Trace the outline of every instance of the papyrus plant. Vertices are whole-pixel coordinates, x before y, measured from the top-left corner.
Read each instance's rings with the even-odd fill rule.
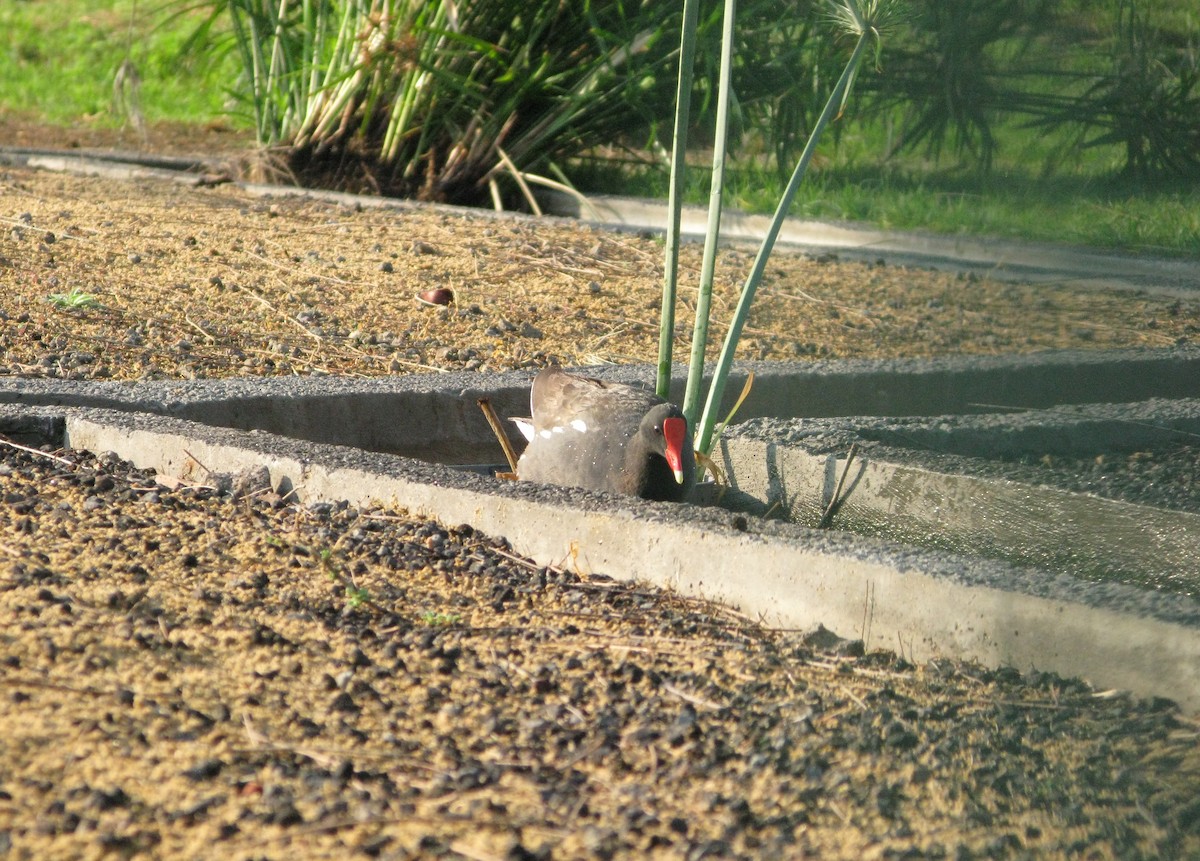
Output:
[[[698,394],[703,374],[714,258],[719,231],[726,113],[731,85],[732,52],[728,49],[734,29],[735,0],[725,0],[725,39],[719,84],[718,121],[706,241],[684,410],[694,430],[697,451],[710,456],[718,431],[717,416],[740,337],[778,235],[827,125],[845,109],[862,62],[872,44],[878,50],[883,31],[900,10],[901,0],[826,0],[829,24],[841,34],[853,39],[853,48],[843,70],[811,132],[778,205],[743,287],[715,368],[703,410],[697,420]],[[662,395],[669,385],[674,298],[677,280],[677,230],[681,200],[673,193],[668,231],[667,254],[657,388]],[[676,108],[686,112],[683,81],[690,72],[684,69],[692,53],[688,40],[694,41],[694,26],[689,29],[686,11],[681,50],[680,103]],[[676,122],[673,164],[682,169],[682,154],[687,144],[680,134],[686,123]]]

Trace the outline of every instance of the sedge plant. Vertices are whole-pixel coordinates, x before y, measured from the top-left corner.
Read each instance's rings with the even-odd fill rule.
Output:
[[[509,176],[535,208],[528,183],[562,186],[542,173],[567,157],[607,140],[613,128],[627,121],[643,85],[669,62],[669,52],[658,43],[665,28],[658,10],[637,4],[562,3],[510,0],[198,0],[211,9],[208,24],[227,16],[234,49],[245,70],[237,92],[249,106],[261,145],[286,147],[292,172],[336,173],[358,163],[369,184],[382,193],[465,205],[500,200],[496,179]]]
[[[690,365],[684,411],[694,431],[697,452],[709,457],[718,436],[717,417],[740,337],[778,235],[827,125],[843,111],[868,48],[875,44],[877,58],[883,30],[898,14],[903,0],[825,0],[831,25],[841,34],[855,39],[851,55],[815,123],[782,196],[743,287],[713,374],[702,414],[696,419],[700,381],[704,372],[703,360],[707,345],[707,312],[712,285],[712,272],[702,270],[693,348]],[[710,209],[705,246],[715,248],[719,232],[719,212],[721,197],[725,129],[720,123],[716,134],[717,146],[710,195]],[[670,360],[669,347],[660,350],[657,387],[661,394],[669,384]],[[730,85],[725,45],[723,51],[718,110],[720,117],[722,100],[728,105]],[[724,38],[728,42],[733,32],[734,0],[726,0]],[[661,345],[669,338],[668,322],[673,328],[673,311],[669,318],[664,312]],[[686,20],[682,43],[695,38],[694,27],[690,33]],[[678,199],[672,205],[671,221],[678,224]],[[677,136],[674,143],[676,153],[687,145]],[[677,266],[677,258],[668,255],[667,268]],[[673,285],[676,279],[669,273],[664,285]],[[681,63],[689,54],[681,51]]]

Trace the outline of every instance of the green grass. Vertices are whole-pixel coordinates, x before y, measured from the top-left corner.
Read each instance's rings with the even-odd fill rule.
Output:
[[[1168,254],[1200,254],[1200,189],[1130,183],[1111,176],[1068,175],[1040,178],[1012,170],[997,170],[988,175],[936,170],[924,172],[859,169],[836,171],[815,177],[793,209],[798,216],[826,220],[867,222],[886,228],[960,234],[976,234],[1114,248],[1137,253]],[[752,210],[758,208],[750,198],[756,190],[749,191],[746,200]]]
[[[113,83],[118,69],[128,56],[141,78],[141,110],[147,122],[203,123],[222,118],[228,102],[226,90],[238,73],[233,56],[226,52],[193,53],[182,50],[200,18],[194,14],[176,15],[159,0],[91,2],[80,0],[5,0],[0,3],[0,115],[8,115],[60,125],[87,123],[111,126],[120,125],[124,118],[113,107]]]
[[[990,173],[939,166],[909,157],[882,166],[848,152],[845,140],[840,147],[830,146],[801,186],[790,213],[797,218],[864,223],[890,229],[1000,237],[1095,246],[1137,253],[1200,257],[1200,185],[1175,181],[1149,182],[1122,178],[1115,169],[1116,160],[1100,155],[1086,165],[1064,167],[1047,178],[1030,169],[1028,161],[1006,162],[1001,159]],[[580,163],[572,176],[583,193],[610,193],[665,198],[667,186],[666,166],[601,161]],[[750,212],[771,213],[787,180],[755,158],[736,159],[726,173],[725,205]],[[708,192],[705,158],[696,158],[685,196],[689,204],[706,205]]]

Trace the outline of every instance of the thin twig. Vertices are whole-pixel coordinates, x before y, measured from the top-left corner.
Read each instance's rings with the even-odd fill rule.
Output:
[[[666,692],[671,694],[695,706],[710,710],[720,710],[727,707],[727,706],[688,692],[668,683],[664,683],[663,688]]]
[[[202,462],[189,451],[187,449],[183,449],[183,453],[192,461],[209,475],[215,475],[216,473]]]
[[[472,861],[502,861],[504,857],[478,849],[468,844],[465,840],[460,839],[452,841],[449,845],[451,852],[456,853]],[[573,762],[582,757],[577,756],[564,766],[564,770],[569,769]],[[584,757],[592,751],[583,751]]]
[[[0,437],[0,444],[34,455],[50,459],[67,466],[75,466],[74,462],[66,458],[45,452],[14,442],[3,437]]]
[[[844,467],[833,495],[819,523],[817,528],[824,529],[829,527],[836,511],[840,506],[842,493],[848,473],[857,451],[857,441],[850,446]]]
[[[380,363],[384,361],[393,362],[415,369],[445,374],[450,372],[447,369],[435,366],[404,360],[394,356],[383,356],[372,354],[344,343],[341,348],[368,361]]]
[[[247,252],[247,256],[257,259],[265,264],[290,274],[295,274],[295,270],[293,266],[279,263],[268,258],[263,255],[251,252]],[[353,286],[355,282],[350,281],[333,276],[319,273],[311,273],[306,276],[311,277],[336,284]]]
[[[217,344],[217,338],[206,330],[200,325],[194,321],[185,312],[184,317],[184,321],[192,327],[208,340],[210,344]]]
[[[477,398],[478,403],[503,450],[511,471],[515,475],[517,471],[517,457],[510,441],[489,398]]]
[[[0,685],[17,688],[33,688],[64,693],[92,696],[115,696],[118,691],[88,686],[79,687],[48,681],[43,678],[4,676],[0,676]]]
[[[878,328],[879,322],[867,312],[851,306],[819,298],[811,295],[802,290],[795,290],[794,294],[776,291],[774,295],[784,298],[823,304],[858,315],[866,320],[874,327]]]
[[[322,344],[325,339],[310,330],[298,320],[280,310],[267,300],[253,291],[235,282],[231,282],[231,286],[247,295],[286,321],[299,329],[306,335]]]

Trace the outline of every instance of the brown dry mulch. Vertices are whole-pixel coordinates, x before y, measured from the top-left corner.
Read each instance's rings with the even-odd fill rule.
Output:
[[[661,243],[652,238],[609,233],[567,223],[495,218],[463,211],[359,209],[284,195],[260,199],[229,185],[211,188],[161,181],[122,182],[20,170],[0,171],[2,239],[0,243],[0,373],[88,379],[146,379],[318,373],[376,375],[440,369],[500,370],[559,362],[569,365],[654,361],[663,264]],[[947,273],[782,254],[775,256],[748,323],[739,356],[770,359],[918,356],[1169,345],[1197,338],[1200,303],[1052,285],[1011,285]],[[721,255],[713,304],[714,356],[752,257],[746,250],[728,249]],[[686,247],[676,350],[681,359],[688,349],[700,249]],[[416,302],[415,294],[441,286],[455,291],[455,304],[437,309]]]
[[[517,558],[501,538],[391,510],[295,505],[263,488],[239,496],[140,472],[101,453],[27,452],[0,445],[0,853],[15,858],[155,857],[218,858],[1152,858],[1200,856],[1200,725],[1165,701],[1138,701],[1073,680],[944,660],[914,667],[894,652],[764,629],[726,609],[641,586],[589,579]],[[376,375],[434,368],[491,369],[653,359],[662,249],[655,239],[443,210],[377,210],[157,181],[119,182],[10,169],[0,171],[0,374],[115,380],[319,373]],[[1195,338],[1200,308],[1170,299],[995,283],[915,270],[779,256],[751,323],[746,355],[768,358],[928,355],[1170,344]],[[716,315],[725,320],[750,255],[733,249],[722,255]],[[414,292],[450,286],[458,300],[446,309],[417,304]],[[688,249],[686,283],[694,283],[698,251]]]
[[[236,499],[204,487],[168,487],[109,458],[70,454],[63,460],[8,451],[0,468],[0,652],[0,841],[10,857],[325,858],[1182,858],[1200,853],[1200,728],[1163,701],[1135,701],[1070,680],[941,660],[917,667],[888,651],[824,643],[768,630],[719,607],[636,585],[582,579],[568,571],[532,565],[511,554],[503,540],[389,511],[291,505],[265,490]]]

